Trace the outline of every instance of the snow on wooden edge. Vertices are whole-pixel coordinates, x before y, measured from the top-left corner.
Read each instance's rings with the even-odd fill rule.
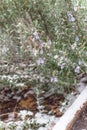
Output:
[[[86,108],[87,102],[87,85],[86,87],[81,93],[75,101],[68,109],[65,113],[60,119],[56,125],[54,126],[53,130],[70,130],[71,127],[74,123],[83,109],[84,109],[85,106]]]

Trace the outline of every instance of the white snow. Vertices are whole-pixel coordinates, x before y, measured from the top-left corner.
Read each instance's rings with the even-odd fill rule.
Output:
[[[25,110],[21,110],[19,114],[19,116],[20,116],[23,121],[27,115],[32,116],[33,116],[33,112]]]
[[[49,130],[50,126],[51,128],[53,123],[54,124],[58,122],[59,118],[57,118],[54,116],[50,116],[46,114],[41,113],[39,112],[35,114],[34,118],[30,119],[30,118],[26,120],[25,116],[26,117],[28,115],[33,116],[33,113],[30,111],[23,110],[17,115],[22,118],[20,119],[22,120],[17,121],[13,121],[9,120],[11,121],[4,123],[6,122],[0,121],[0,128],[6,129],[7,130],[7,129],[11,130],[10,127],[13,126],[17,129],[15,130],[24,130],[22,129],[26,126],[26,122],[27,123],[29,127],[28,130],[32,130],[32,127],[31,129],[30,125],[36,123],[34,124],[38,124],[41,126],[37,129],[40,130]]]

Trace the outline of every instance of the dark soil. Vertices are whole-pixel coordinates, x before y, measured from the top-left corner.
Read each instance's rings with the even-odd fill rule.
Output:
[[[35,97],[37,97],[34,91],[31,87],[26,86],[24,87],[22,88],[24,89],[16,89],[18,88],[13,89],[13,90],[8,87],[7,87],[0,89],[0,120],[4,120],[3,121],[9,117],[9,115],[13,116],[14,114],[19,112],[21,110],[29,110],[33,112],[35,114],[37,112],[38,112],[37,98]],[[48,95],[45,93],[40,95],[41,99],[43,96],[43,99],[41,105],[45,106],[44,107],[44,113],[48,114],[50,112],[51,115],[55,115],[56,117],[60,117],[62,114],[59,109],[61,105],[61,101],[62,102],[64,101],[64,97],[63,94],[57,94],[53,93],[49,95]]]
[[[71,130],[87,130],[87,107],[81,114],[76,121],[72,127]]]

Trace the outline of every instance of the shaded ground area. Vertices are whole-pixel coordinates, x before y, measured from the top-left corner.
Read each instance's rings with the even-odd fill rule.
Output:
[[[87,107],[81,114],[72,127],[71,130],[87,130]]]
[[[21,109],[28,109],[33,111],[33,112],[37,111],[36,96],[34,92],[31,88],[25,87],[22,89],[15,89],[17,88],[13,89],[13,90],[8,87],[4,87],[6,88],[2,88],[0,91],[0,114],[10,112],[17,111]]]
[[[39,111],[39,107],[37,101],[37,96],[34,91],[31,87],[25,87],[27,86],[23,87],[23,89],[18,89],[16,88],[12,90],[8,87],[7,87],[0,89],[0,119],[4,121],[6,117],[5,114],[8,115],[7,113],[15,112],[19,112],[19,110],[28,110],[33,112],[34,114]],[[41,99],[42,97],[42,101],[40,105],[44,106],[43,107],[44,112],[43,110],[43,112],[48,114],[55,115],[57,117],[61,116],[62,114],[59,109],[61,105],[61,102],[65,101],[64,100],[64,96],[61,94],[55,94],[53,93],[49,95],[45,93],[42,93],[40,97]]]

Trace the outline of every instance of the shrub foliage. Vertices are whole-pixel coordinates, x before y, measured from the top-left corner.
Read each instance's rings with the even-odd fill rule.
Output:
[[[3,0],[1,1],[0,2],[0,28],[1,26],[0,46],[4,46],[8,49],[5,50],[5,54],[1,53],[1,59],[7,60],[9,62],[7,63],[13,62],[26,61],[30,66],[29,68],[28,66],[28,74],[30,75],[29,82],[39,87],[43,87],[49,89],[50,87],[54,87],[58,90],[65,87],[70,87],[71,85],[76,83],[76,78],[78,74],[82,73],[87,71],[87,51],[86,30],[85,32],[86,24],[85,22],[86,18],[86,9],[84,4],[84,9],[82,8],[83,4],[81,0],[78,2],[75,0],[20,0]],[[33,63],[33,68],[31,68],[31,63],[32,65]],[[3,56],[5,58],[2,58],[2,54]],[[83,18],[82,20],[82,16],[83,14]]]

